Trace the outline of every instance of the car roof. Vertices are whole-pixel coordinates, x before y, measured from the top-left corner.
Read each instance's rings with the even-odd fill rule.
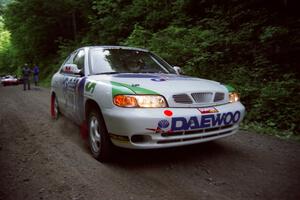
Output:
[[[133,50],[147,52],[149,52],[149,50],[140,48],[132,47],[125,46],[121,46],[107,45],[108,46],[104,45],[99,45],[101,46],[87,46],[85,47],[91,49],[95,48],[108,49],[120,49]],[[85,48],[84,46],[83,48]]]

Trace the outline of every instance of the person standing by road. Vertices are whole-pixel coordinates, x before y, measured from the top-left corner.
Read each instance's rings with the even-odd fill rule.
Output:
[[[28,65],[27,62],[26,65],[25,63],[22,71],[23,77],[23,89],[26,90],[26,85],[28,86],[28,90],[30,90],[30,78],[31,70]]]
[[[34,81],[36,87],[38,85],[38,81],[39,77],[38,78],[39,73],[39,69],[38,65],[35,65],[33,69]]]

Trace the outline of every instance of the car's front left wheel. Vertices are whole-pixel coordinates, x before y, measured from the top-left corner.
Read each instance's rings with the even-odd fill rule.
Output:
[[[104,120],[99,111],[98,111],[93,110],[89,112],[88,119],[88,127],[89,143],[90,149],[94,158],[95,158],[101,162],[104,162],[109,161],[112,155],[113,146],[110,140],[105,124]]]

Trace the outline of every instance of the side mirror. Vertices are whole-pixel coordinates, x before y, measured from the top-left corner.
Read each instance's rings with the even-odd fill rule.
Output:
[[[178,66],[173,66],[174,71],[175,69],[176,74],[180,75],[181,73],[182,75],[182,69]]]
[[[71,74],[78,75],[82,76],[83,75],[82,70],[78,69],[78,66],[75,64],[65,64],[62,69],[63,72],[66,73]]]
[[[82,70],[79,70],[79,71],[75,73],[75,75],[84,76],[84,74]]]

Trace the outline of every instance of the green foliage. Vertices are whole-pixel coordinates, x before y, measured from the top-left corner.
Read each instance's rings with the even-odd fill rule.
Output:
[[[152,37],[152,33],[149,31],[148,31],[141,26],[136,24],[133,31],[132,32],[126,40],[127,41],[125,41],[121,43],[122,45],[131,46],[140,47],[144,47],[148,46],[149,42]]]
[[[11,2],[13,0],[0,0],[0,16],[2,16],[5,8],[7,4]]]
[[[254,131],[257,133],[265,134],[269,135],[273,135],[279,138],[284,139],[291,139],[300,142],[300,135],[295,134],[292,132],[288,130],[282,130],[276,129],[273,127],[267,125],[262,122],[263,123],[257,122],[244,122],[241,124],[241,128],[245,130]]]
[[[4,51],[9,48],[10,44],[10,33],[6,30],[5,30],[3,22],[3,18],[1,16],[0,18],[0,34],[1,32],[0,37],[0,53]]]
[[[86,28],[88,11],[80,8],[89,5],[89,1],[55,0],[50,1],[36,0],[17,0],[19,1],[14,1],[8,5],[4,15],[6,27],[11,33],[12,43],[16,48],[20,63],[29,62],[29,63],[40,62],[41,58],[44,58],[54,54],[58,49],[58,45],[57,41],[61,38],[68,39],[74,39]]]
[[[10,67],[13,62],[11,59],[11,58],[14,54],[14,50],[11,44],[10,35],[10,34],[5,28],[3,23],[3,19],[0,15],[0,71],[14,72],[14,68]]]
[[[208,16],[201,19],[197,22],[198,26],[193,27],[172,25],[155,32],[149,30],[137,24],[130,35],[123,43],[130,46],[145,47],[157,53],[174,65],[179,65],[183,67],[185,73],[195,76],[216,80],[233,85],[241,93],[242,101],[246,106],[247,110],[246,122],[254,124],[263,122],[265,126],[260,127],[271,127],[272,129],[285,130],[299,135],[299,129],[296,125],[300,123],[299,107],[298,100],[300,97],[298,78],[299,73],[296,67],[300,61],[285,54],[294,44],[294,38],[300,39],[284,24],[273,24],[267,22],[269,13],[264,9],[258,9],[250,11],[240,12],[235,6],[229,13],[221,7],[215,6],[207,9]],[[252,16],[260,13],[258,19]],[[237,22],[240,28],[235,28]],[[239,4],[238,8],[245,6]],[[208,17],[213,13],[212,17]]]
[[[261,42],[265,42],[269,40],[274,40],[274,38],[279,38],[283,35],[284,35],[288,34],[288,30],[285,28],[279,27],[267,26],[269,27],[265,27],[259,37],[259,38]]]
[[[300,82],[291,75],[287,74],[283,76],[283,80],[268,82],[263,86],[261,86],[261,89],[256,91],[258,93],[258,97],[252,100],[252,108],[247,119],[249,121],[253,121],[264,122],[265,125],[269,127],[278,128],[281,130],[286,130],[294,132],[300,132],[300,129],[298,125],[300,122],[300,115],[298,111],[300,110],[300,106],[298,100],[300,97]]]

